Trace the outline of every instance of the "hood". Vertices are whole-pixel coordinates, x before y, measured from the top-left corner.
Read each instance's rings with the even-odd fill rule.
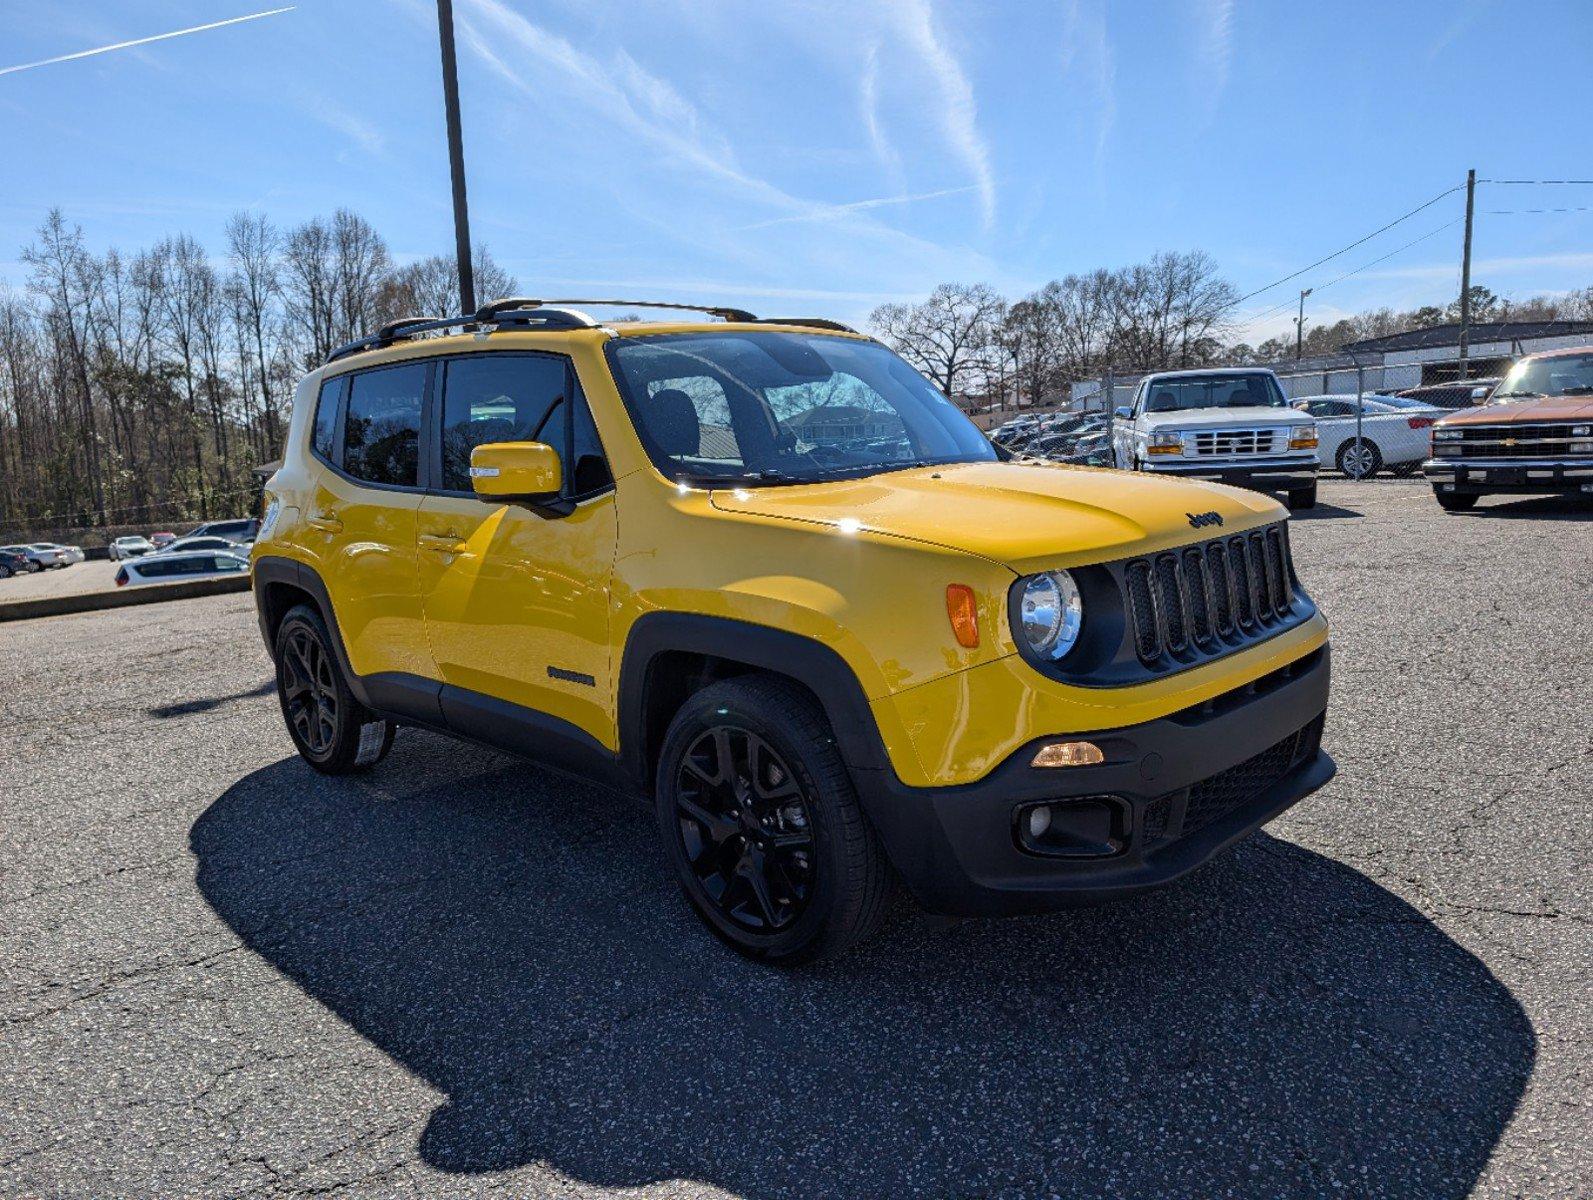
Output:
[[[1215,427],[1249,426],[1308,425],[1315,423],[1310,415],[1296,409],[1259,406],[1244,408],[1198,409],[1179,411],[1142,413],[1140,417],[1157,426],[1191,429]]]
[[[1443,418],[1438,424],[1444,427],[1463,425],[1491,425],[1529,423],[1560,420],[1593,420],[1593,396],[1576,395],[1505,402],[1461,410]]]
[[[1019,573],[1105,561],[1207,539],[1217,533],[1217,525],[1192,526],[1191,515],[1218,513],[1227,532],[1282,519],[1286,510],[1269,496],[1220,485],[1105,469],[1034,463],[989,462],[908,469],[856,480],[788,486],[713,491],[711,501],[717,510],[874,532],[962,551],[1005,565]]]

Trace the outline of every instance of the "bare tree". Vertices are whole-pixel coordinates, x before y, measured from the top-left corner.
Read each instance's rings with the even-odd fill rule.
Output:
[[[922,304],[886,304],[875,309],[869,320],[884,340],[940,387],[945,396],[954,397],[959,387],[977,368],[1004,313],[1004,300],[986,285],[942,284]]]
[[[231,284],[233,319],[240,333],[239,363],[249,362],[248,386],[259,391],[262,419],[261,434],[268,452],[279,444],[277,407],[270,364],[281,332],[274,308],[280,293],[279,234],[263,215],[239,212],[229,220],[226,232],[234,276]]]
[[[421,259],[392,271],[385,282],[380,299],[380,320],[386,321],[408,316],[437,316],[453,314],[457,310],[459,298],[456,260],[451,256],[436,255]],[[478,245],[473,252],[473,267],[477,293],[483,300],[505,298],[517,294],[518,284],[514,277],[496,263],[485,245]]]

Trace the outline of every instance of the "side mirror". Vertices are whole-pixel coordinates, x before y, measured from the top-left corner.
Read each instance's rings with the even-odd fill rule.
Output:
[[[562,485],[562,463],[553,447],[541,442],[501,442],[478,445],[471,452],[470,478],[474,494],[484,499],[523,502],[540,511],[561,515],[569,507],[559,496]]]
[[[1113,416],[1117,419],[1128,420],[1132,419],[1132,411],[1130,407],[1126,406],[1117,406],[1113,411]]]

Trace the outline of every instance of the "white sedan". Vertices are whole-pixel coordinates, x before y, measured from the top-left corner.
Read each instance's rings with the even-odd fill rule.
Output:
[[[109,557],[114,561],[121,561],[152,553],[156,546],[146,538],[138,535],[117,537],[109,546]]]
[[[63,565],[68,565],[82,563],[85,559],[85,554],[81,546],[52,543],[34,543],[34,547],[40,549],[54,550],[63,560]]]
[[[236,542],[224,537],[213,535],[190,536],[175,539],[159,549],[154,553],[162,556],[197,551],[220,551],[247,557],[252,545]]]
[[[194,579],[245,574],[249,571],[249,561],[236,555],[210,551],[148,555],[124,561],[113,578],[117,587],[179,582]]]
[[[1428,456],[1431,427],[1444,410],[1399,398],[1368,394],[1359,401],[1355,394],[1298,397],[1292,401],[1293,406],[1316,418],[1319,464],[1324,468],[1335,468],[1350,479],[1368,478],[1385,468],[1395,475],[1408,475]],[[1357,405],[1360,409],[1360,429],[1357,437]]]

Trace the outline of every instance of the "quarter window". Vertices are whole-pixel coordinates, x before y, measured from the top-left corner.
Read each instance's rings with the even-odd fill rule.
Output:
[[[336,427],[337,405],[339,390],[343,382],[341,377],[322,383],[316,408],[312,444],[313,451],[323,459],[330,460],[333,453]]]
[[[419,429],[427,368],[422,364],[408,364],[356,374],[350,379],[343,452],[343,470],[354,478],[377,484],[413,487],[417,482]]]

